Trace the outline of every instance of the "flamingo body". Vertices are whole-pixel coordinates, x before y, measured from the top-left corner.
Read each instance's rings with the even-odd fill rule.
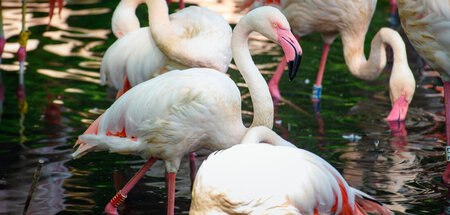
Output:
[[[186,153],[203,148],[214,150],[226,148],[231,144],[239,142],[240,136],[245,129],[241,117],[241,104],[240,93],[234,82],[226,75],[211,69],[194,68],[186,70],[175,70],[147,81],[132,88],[122,96],[103,114],[98,127],[97,135],[89,134],[81,135],[80,140],[99,149],[106,149],[112,152],[137,154],[146,159],[153,157],[165,160],[168,172],[176,172],[181,159]],[[125,137],[107,136],[113,134],[117,134],[124,131]],[[74,153],[75,157],[86,149],[82,147]]]
[[[132,87],[146,80],[162,73],[168,70],[192,68],[193,67],[211,68],[225,73],[231,60],[231,37],[232,31],[230,26],[222,16],[208,9],[194,6],[189,7],[170,15],[165,14],[167,21],[166,25],[157,22],[164,18],[164,14],[160,15],[150,11],[151,10],[167,10],[167,6],[159,2],[152,0],[147,0],[147,5],[153,8],[149,8],[149,18],[156,19],[156,25],[164,25],[160,27],[171,32],[162,35],[162,30],[152,30],[152,24],[148,27],[140,29],[127,33],[127,37],[121,37],[107,50],[102,61],[101,69],[101,78],[103,85],[108,78],[110,85],[117,89],[123,89],[124,78],[128,78],[129,83]]]
[[[365,203],[365,207],[372,205],[375,210],[384,214],[392,213],[380,203],[373,200],[373,198],[349,186],[345,180],[335,168],[318,156],[310,152],[289,145],[290,143],[284,140],[266,127],[254,127],[249,129],[241,143],[228,149],[213,153],[202,164],[197,174],[193,188],[190,215],[203,214],[365,214],[363,207],[355,202]],[[261,142],[270,144],[259,144]]]

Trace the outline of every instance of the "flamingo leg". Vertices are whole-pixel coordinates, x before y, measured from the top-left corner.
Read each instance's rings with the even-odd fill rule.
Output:
[[[280,80],[286,66],[287,62],[286,58],[287,57],[283,56],[282,60],[278,66],[275,73],[272,77],[268,84],[270,93],[274,99],[278,100],[282,97],[281,96],[278,86]]]
[[[175,183],[176,173],[168,173],[167,176],[167,184],[166,188],[168,195],[168,202],[167,215],[174,215],[174,211],[175,195]]]
[[[312,100],[320,100],[321,95],[322,83],[321,85],[322,81],[326,63],[330,45],[331,44],[325,43],[324,44],[321,59],[317,76],[315,85],[313,87]]]
[[[119,89],[116,95],[116,100],[122,95],[130,89],[131,89],[131,84],[130,84],[128,79],[126,74],[125,76],[124,74],[123,87],[121,90]]]
[[[148,170],[157,160],[157,158],[150,158],[139,170],[125,186],[113,197],[105,208],[105,212],[108,214],[118,215],[117,208],[125,199],[126,198],[128,193],[143,176]]]
[[[184,0],[179,0],[179,8],[180,10],[185,8],[185,5]]]
[[[443,175],[443,180],[445,184],[449,184],[450,182],[450,103],[450,82],[444,81],[444,89],[445,107],[445,111],[446,131],[446,161],[447,159],[446,169]]]
[[[196,154],[195,152],[191,152],[190,155],[190,172],[191,186],[191,190],[195,179],[196,173]]]
[[[397,11],[397,5],[396,0],[390,0],[391,10],[388,20],[389,26],[393,28],[395,28],[396,27],[398,23],[397,22],[398,18]]]

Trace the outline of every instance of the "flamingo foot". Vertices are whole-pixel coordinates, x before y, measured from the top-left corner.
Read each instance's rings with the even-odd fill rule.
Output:
[[[117,209],[118,206],[125,200],[127,196],[123,195],[120,190],[110,201],[108,204],[105,208],[105,212],[110,215],[119,215]]]
[[[315,101],[320,101],[321,97],[322,86],[320,86],[314,85],[313,87],[312,96],[312,100]],[[320,107],[319,110],[320,112]]]

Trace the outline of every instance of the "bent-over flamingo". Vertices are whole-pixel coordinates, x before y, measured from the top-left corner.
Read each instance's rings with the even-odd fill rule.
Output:
[[[450,33],[450,0],[397,0],[398,7],[401,23],[409,40],[416,50],[432,68],[439,72],[441,78],[444,83],[445,110],[446,120],[446,153],[447,167],[444,173],[443,179],[446,184],[450,184],[450,108]]]
[[[340,173],[326,161],[318,156],[308,151],[297,148],[266,127],[258,126],[248,130],[241,143],[225,150],[212,153],[202,164],[195,179],[193,188],[190,215],[205,214],[340,214],[350,215],[355,214],[366,214],[366,212],[375,212],[383,214],[393,214],[390,210],[374,199],[366,194],[349,186]]]
[[[220,15],[208,9],[200,7],[192,6],[179,11],[169,16],[167,4],[161,0],[144,0],[147,4],[148,8],[149,27],[139,29],[128,33],[124,36],[118,39],[106,52],[103,58],[100,71],[102,84],[104,84],[107,77],[110,85],[119,90],[117,97],[124,93],[128,89],[165,71],[166,65],[169,70],[176,69],[183,69],[195,67],[210,68],[223,72],[226,72],[231,61],[231,28],[225,19]]]
[[[228,76],[213,69],[201,68],[194,68],[185,70],[175,70],[151,79],[132,88],[112,104],[88,129],[78,140],[79,148],[72,154],[75,158],[82,155],[92,148],[113,152],[133,154],[139,155],[148,160],[133,179],[114,197],[105,209],[107,213],[117,214],[117,207],[134,185],[157,159],[163,159],[168,173],[168,214],[174,214],[175,176],[182,157],[188,153],[203,148],[211,150],[223,149],[239,143],[247,130],[243,123],[241,113],[241,98],[239,90],[236,85]],[[273,122],[273,104],[268,87],[263,77],[253,62],[248,47],[248,36],[254,30],[282,45],[286,57],[290,62],[290,78],[294,77],[300,62],[301,48],[290,31],[289,23],[280,11],[272,7],[262,7],[249,13],[241,19],[234,29],[231,43],[235,62],[249,88],[254,109],[254,117],[251,127],[261,125],[272,128]]]
[[[398,33],[388,28],[382,28],[372,40],[369,59],[367,61],[364,54],[364,42],[368,27],[375,9],[377,0],[281,0],[281,7],[283,12],[289,20],[294,34],[300,37],[315,32],[320,32],[324,40],[324,46],[316,82],[313,91],[313,100],[319,100],[321,91],[322,80],[329,47],[339,33],[341,36],[343,47],[344,57],[349,70],[355,77],[367,80],[375,80],[383,70],[386,64],[386,55],[385,46],[388,45],[392,48],[394,56],[393,66],[391,76],[389,81],[392,109],[386,120],[404,120],[407,112],[408,106],[412,99],[415,89],[415,79],[408,65],[405,44]],[[269,87],[274,98],[281,98],[278,88],[278,83],[285,67],[285,61],[283,60],[278,67],[273,77],[269,82]]]

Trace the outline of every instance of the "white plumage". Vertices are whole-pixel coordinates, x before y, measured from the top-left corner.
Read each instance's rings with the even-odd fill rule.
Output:
[[[122,90],[125,77],[127,77],[131,87],[160,74],[168,70],[189,68],[196,67],[211,68],[225,73],[231,60],[231,28],[222,16],[208,9],[194,6],[183,9],[169,16],[167,6],[164,1],[146,0],[149,10],[149,21],[150,27],[143,28],[132,31],[119,38],[106,52],[102,61],[100,72],[103,85],[107,79],[114,88]],[[130,22],[131,27],[137,23],[127,15],[120,19],[113,15],[113,26],[118,26],[118,23]],[[135,7],[142,1],[126,0],[120,3],[116,10],[123,11],[120,7],[125,7],[123,2],[134,2]]]
[[[202,164],[197,174],[193,188],[190,215],[213,214],[365,214],[364,210],[386,214],[392,214],[389,210],[369,196],[349,186],[337,170],[320,157],[308,151],[296,148],[266,127],[254,127],[249,129],[241,144],[232,147],[228,149],[211,154]],[[272,144],[262,144],[262,142]]]

